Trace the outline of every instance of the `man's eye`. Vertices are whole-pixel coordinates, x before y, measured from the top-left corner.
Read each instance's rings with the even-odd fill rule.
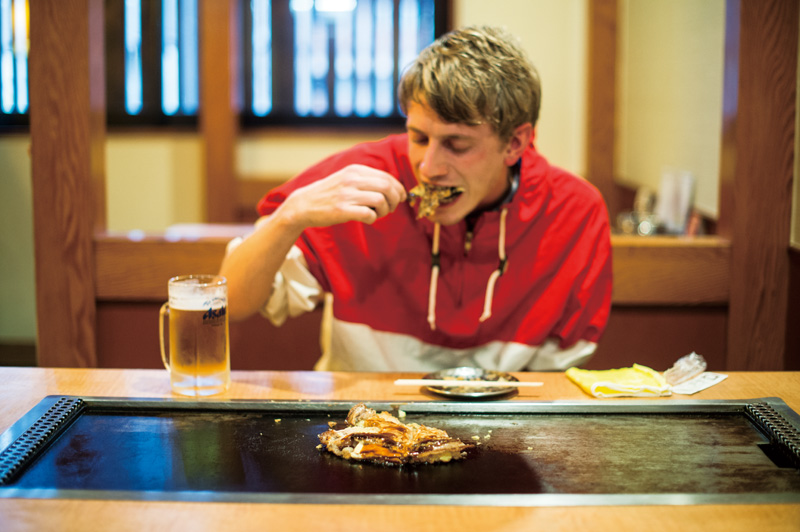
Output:
[[[427,137],[423,137],[416,136],[412,137],[411,136],[411,141],[415,144],[419,145],[423,145],[427,144],[428,140]]]

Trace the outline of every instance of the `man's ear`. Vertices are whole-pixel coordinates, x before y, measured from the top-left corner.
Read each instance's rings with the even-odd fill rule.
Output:
[[[523,123],[514,130],[506,148],[505,164],[510,167],[517,162],[525,150],[531,143],[533,135],[533,126],[529,123]]]

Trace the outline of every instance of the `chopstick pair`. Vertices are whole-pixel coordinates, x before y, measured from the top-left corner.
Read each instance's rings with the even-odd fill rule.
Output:
[[[426,386],[449,387],[474,387],[478,388],[493,387],[535,387],[542,386],[543,382],[511,381],[492,381],[470,380],[434,379],[398,379],[393,382],[398,386]]]

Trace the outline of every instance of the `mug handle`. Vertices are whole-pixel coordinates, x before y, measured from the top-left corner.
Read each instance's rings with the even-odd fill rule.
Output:
[[[159,315],[159,335],[161,355],[162,361],[167,371],[171,371],[167,358],[166,354],[164,338],[164,320],[165,314],[168,315],[169,311],[169,303],[164,303],[161,307]]]

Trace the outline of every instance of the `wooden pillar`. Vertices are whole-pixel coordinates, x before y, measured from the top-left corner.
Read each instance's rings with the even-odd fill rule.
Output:
[[[239,0],[200,0],[200,93],[201,97],[200,118],[206,186],[206,221],[212,223],[236,222],[237,202],[237,184],[235,158],[235,146],[239,131],[240,87],[239,75],[240,47],[240,26]]]
[[[800,6],[798,0],[760,0],[740,2],[738,100],[735,134],[735,166],[732,183],[734,211],[730,225],[732,250],[727,370],[778,370],[786,368],[790,260],[789,255],[793,175],[795,166],[795,126]]]
[[[104,42],[103,0],[35,0],[30,3],[30,51],[29,58],[30,115],[36,279],[38,365],[43,366],[91,367],[96,365],[94,263],[93,234],[105,225],[104,159],[105,123]]]
[[[613,221],[618,213],[619,207],[614,179],[615,147],[616,56],[617,50],[617,0],[590,0],[588,6],[588,51],[587,58],[588,68],[587,91],[587,140],[586,151],[587,155],[586,178],[599,189],[604,198]]]

